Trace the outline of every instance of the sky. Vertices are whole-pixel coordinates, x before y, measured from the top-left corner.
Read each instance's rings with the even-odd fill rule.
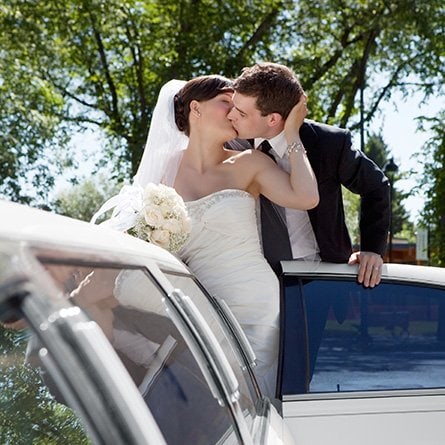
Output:
[[[417,123],[415,118],[419,116],[433,116],[444,107],[444,97],[432,98],[428,104],[421,104],[421,94],[415,94],[406,99],[400,94],[394,94],[390,102],[382,104],[379,115],[369,126],[368,130],[382,135],[385,143],[399,168],[399,173],[412,170],[421,175],[423,168],[414,154],[421,154],[425,143],[428,138],[428,133],[417,131]],[[419,194],[402,202],[404,206],[410,215],[413,222],[417,221],[419,213],[423,206],[423,197]],[[398,181],[395,186],[402,191],[409,191],[418,184],[415,175]]]

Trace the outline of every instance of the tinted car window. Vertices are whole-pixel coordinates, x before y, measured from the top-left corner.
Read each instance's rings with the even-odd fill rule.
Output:
[[[47,264],[46,267],[59,284],[60,288],[73,303],[79,306],[99,324],[116,351],[137,386],[169,444],[182,444],[186,443],[207,444],[217,443],[222,436],[229,434],[234,430],[230,409],[218,403],[186,341],[177,329],[167,313],[163,300],[165,296],[151,276],[143,270],[81,267]]]
[[[190,297],[200,310],[206,321],[216,337],[234,371],[239,384],[240,399],[239,400],[249,426],[255,413],[255,404],[258,397],[253,385],[250,369],[239,353],[236,353],[234,349],[238,347],[235,342],[222,327],[220,318],[206,295],[192,277],[177,274],[165,273],[174,286],[181,289],[184,293]]]
[[[301,280],[299,286],[289,286],[293,293],[303,297],[307,319],[308,369],[310,383],[308,390],[312,392],[387,390],[445,387],[445,375],[443,371],[445,363],[445,292],[441,289],[416,285],[384,283],[372,289],[365,289],[354,281],[318,280]]]
[[[56,401],[43,383],[38,369],[27,364],[25,357],[25,352],[29,336],[26,331],[5,329],[0,326],[0,443],[5,444],[53,444],[60,443],[60,438],[64,438],[65,443],[84,445],[90,444],[81,422],[70,408]]]

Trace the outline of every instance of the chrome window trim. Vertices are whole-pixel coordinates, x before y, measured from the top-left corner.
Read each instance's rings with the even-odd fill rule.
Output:
[[[193,336],[194,341],[199,345],[207,361],[212,364],[212,367],[218,379],[221,383],[225,396],[224,398],[218,397],[220,403],[225,404],[225,398],[227,397],[231,404],[235,402],[239,399],[238,382],[228,361],[214,335],[190,298],[177,288],[167,296],[169,297],[165,300],[169,303],[170,308],[175,310],[178,315],[184,320]]]
[[[227,303],[223,299],[216,296],[210,296],[212,303],[216,306],[217,310],[221,315],[226,322],[239,344],[240,344],[241,348],[245,355],[249,365],[252,367],[256,367],[256,357],[251,345],[248,340],[246,335],[242,329],[241,326],[233,314],[233,313]],[[244,369],[246,368],[244,364]]]
[[[243,343],[238,336],[234,328],[224,313],[219,303],[216,298],[208,293],[208,292],[191,272],[187,274],[175,271],[166,270],[162,268],[161,270],[169,280],[169,275],[173,275],[183,277],[192,280],[202,293],[208,300],[215,312],[222,329],[230,343],[240,367],[243,372],[247,370],[250,378],[250,383],[253,387],[257,398],[261,397],[260,390],[252,369],[253,368],[246,352],[243,348]],[[238,323],[236,319],[234,320]]]
[[[270,402],[267,398],[260,399],[258,410],[258,415],[254,422],[253,427],[253,443],[256,444],[265,443],[266,440],[270,422],[271,412]]]
[[[440,396],[445,395],[445,388],[434,388],[430,389],[410,389],[363,391],[339,392],[313,393],[289,395],[283,395],[283,402],[313,400],[330,400],[353,399],[363,399],[365,398],[372,399],[394,397],[413,397],[436,396]]]
[[[186,340],[200,367],[207,382],[219,404],[227,407],[230,411],[234,420],[233,425],[239,438],[247,445],[252,444],[250,433],[248,429],[238,400],[240,395],[238,389],[238,381],[215,336],[190,298],[177,288],[165,298],[169,313],[175,320],[176,325]]]
[[[161,444],[165,444],[162,434],[134,384],[113,349],[96,323],[88,319],[78,307],[57,308],[44,297],[31,281],[27,285],[29,296],[22,302],[22,312],[44,348],[51,351],[49,357],[42,353],[44,362],[50,366],[48,370],[56,381],[63,379],[65,388],[69,388],[68,394],[62,394],[79,409],[78,413],[84,420],[88,429],[95,437],[99,437],[108,444],[110,440],[114,443],[142,445],[150,442],[154,438]],[[76,393],[85,395],[88,403],[81,403]],[[101,356],[100,367],[96,365],[98,356]]]

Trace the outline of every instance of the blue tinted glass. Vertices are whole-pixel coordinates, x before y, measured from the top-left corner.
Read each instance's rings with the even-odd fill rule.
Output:
[[[45,266],[60,288],[73,303],[79,306],[93,319],[99,324],[133,380],[150,410],[168,444],[212,444],[219,443],[222,437],[236,434],[231,411],[225,406],[221,406],[211,390],[198,362],[190,347],[190,339],[184,337],[170,317],[163,299],[165,295],[145,269],[114,269],[102,267],[77,267],[56,264]],[[76,283],[72,276],[74,271],[81,282]]]
[[[366,289],[354,282],[330,281],[303,281],[303,291],[306,308],[308,328],[310,392],[353,391],[445,387],[445,290],[402,284],[381,284],[373,289]]]

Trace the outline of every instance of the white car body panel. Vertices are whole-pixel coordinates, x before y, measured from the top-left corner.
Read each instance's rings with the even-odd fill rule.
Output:
[[[0,201],[0,242],[5,241],[16,250],[17,259],[32,257],[27,253],[36,251],[40,255],[48,252],[48,257],[60,258],[62,263],[66,252],[68,258],[78,258],[80,262],[97,258],[100,263],[105,258],[110,265],[128,265],[146,268],[168,295],[175,289],[165,272],[187,275],[191,274],[187,267],[174,255],[154,245],[108,228],[95,225],[10,202]],[[293,445],[294,440],[282,418],[275,409],[269,405],[266,417],[257,416],[257,420],[261,423],[261,431],[250,431],[241,421],[237,428],[242,432],[245,444],[278,445],[282,444]],[[27,266],[32,271],[31,275],[38,283],[48,283],[46,277],[39,277],[45,271],[38,262],[32,261]],[[220,443],[239,443],[239,437],[232,431],[220,438]],[[50,283],[46,288],[53,291],[57,289]],[[262,404],[269,404],[267,400]]]
[[[326,443],[348,445],[358,444],[365,445],[377,444],[382,445],[402,444],[407,445],[438,445],[443,443],[443,436],[440,432],[445,424],[445,395],[433,396],[433,402],[430,397],[396,397],[365,399],[327,400],[320,401],[308,400],[296,402],[285,402],[283,408],[283,415],[298,445],[325,445]]]
[[[445,388],[426,388],[419,389],[356,391],[312,393],[283,396],[282,413],[298,445],[323,445],[327,444],[356,445],[392,445],[396,444],[413,445],[443,445],[445,438]],[[382,271],[382,280],[391,283],[421,284],[437,288],[445,288],[445,269],[398,264],[384,264]],[[286,273],[297,276],[303,276],[309,280],[320,278],[335,279],[347,277],[354,279],[357,273],[356,265],[282,261],[283,269]],[[445,361],[442,372],[445,373]]]
[[[443,443],[445,435],[445,387],[419,389],[332,392],[283,395],[280,414],[272,405],[269,409],[265,437],[261,438],[263,444],[332,445],[374,444],[383,445],[405,444],[410,445],[438,445]],[[0,213],[6,217],[0,218],[0,239],[19,242],[24,248],[59,249],[64,247],[78,253],[81,259],[84,252],[99,253],[112,262],[120,263],[128,261],[148,268],[168,294],[175,288],[163,271],[190,274],[189,270],[179,259],[162,249],[128,235],[117,233],[113,230],[15,204],[0,201]],[[426,286],[445,287],[445,269],[395,264],[384,264],[382,271],[382,281],[398,283],[421,283]],[[346,277],[353,281],[357,273],[356,265],[286,261],[282,263],[284,273],[316,280],[320,277],[337,279]],[[226,443],[236,442],[236,436],[230,433]]]

